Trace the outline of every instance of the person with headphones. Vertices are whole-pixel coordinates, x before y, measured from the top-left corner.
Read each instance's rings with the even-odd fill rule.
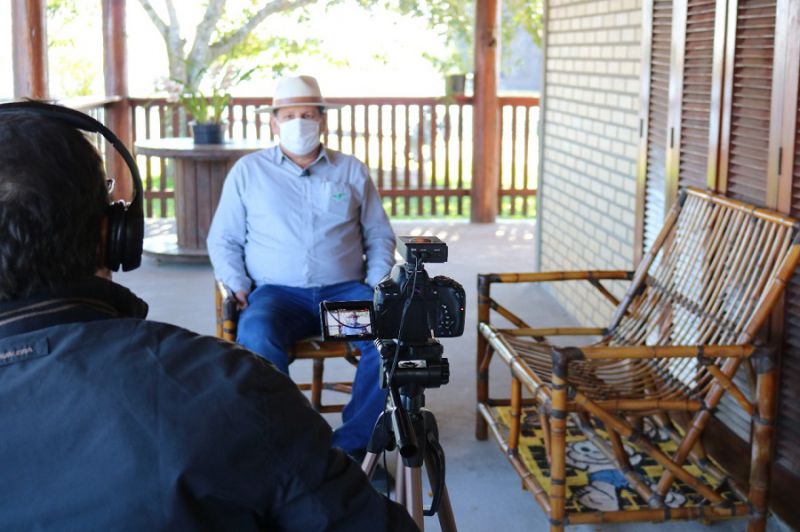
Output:
[[[142,188],[135,162],[119,140],[100,123],[78,111],[39,102],[0,104],[0,428],[0,486],[0,530],[416,530],[406,510],[376,493],[357,465],[331,446],[331,430],[286,376],[246,349],[170,325],[146,320],[147,304],[124,287],[94,274],[100,268],[131,270],[140,264],[143,232]],[[123,155],[133,176],[135,197],[131,203],[109,203],[102,160],[81,130],[101,134]]]

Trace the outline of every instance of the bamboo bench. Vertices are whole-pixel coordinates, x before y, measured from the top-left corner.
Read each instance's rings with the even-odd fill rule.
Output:
[[[634,272],[620,271],[480,274],[478,278],[477,415],[476,438],[485,439],[489,428],[528,489],[549,517],[551,530],[562,530],[566,524],[687,519],[711,520],[749,515],[749,530],[764,530],[767,512],[777,387],[775,350],[757,342],[757,335],[781,295],[800,258],[796,221],[783,215],[689,187],[680,194],[653,246]],[[606,328],[534,328],[492,298],[491,288],[494,283],[564,282],[586,280],[617,308]],[[628,490],[634,490],[648,504],[628,511],[565,511],[567,430],[579,430],[619,469]],[[752,459],[748,486],[740,486],[704,454],[700,437],[725,392],[752,418]],[[525,410],[541,432],[550,478],[534,475],[519,453],[520,428]],[[510,398],[489,397],[489,365],[497,357],[512,369]],[[629,461],[630,444],[664,468],[657,483],[647,483]],[[673,508],[664,501],[677,478],[701,498],[700,505]],[[757,374],[756,399],[751,402],[733,378],[741,363],[750,361]],[[644,434],[644,420],[673,439],[678,450],[668,454]],[[556,346],[547,339],[556,336],[600,337],[577,347]],[[631,280],[625,296],[619,302],[602,282],[606,280]],[[509,424],[502,427],[496,411],[505,405],[510,405]],[[503,329],[489,319],[500,316],[512,325]],[[691,474],[687,465],[694,464],[704,475]],[[735,496],[722,497],[723,488]]]

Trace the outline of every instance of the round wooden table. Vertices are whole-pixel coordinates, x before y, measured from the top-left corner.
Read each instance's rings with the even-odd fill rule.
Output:
[[[175,198],[176,232],[149,236],[145,241],[144,248],[145,254],[164,260],[188,262],[208,262],[206,240],[211,221],[218,203],[224,181],[232,165],[242,156],[271,146],[268,141],[250,140],[236,140],[217,145],[196,145],[192,138],[164,138],[138,141],[134,144],[137,155],[155,156],[174,160],[175,176]]]

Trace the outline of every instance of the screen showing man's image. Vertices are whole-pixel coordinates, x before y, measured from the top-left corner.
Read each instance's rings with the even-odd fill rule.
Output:
[[[368,308],[362,309],[337,309],[328,311],[327,330],[328,336],[335,336],[342,337],[371,335],[372,333],[370,318],[370,312]]]

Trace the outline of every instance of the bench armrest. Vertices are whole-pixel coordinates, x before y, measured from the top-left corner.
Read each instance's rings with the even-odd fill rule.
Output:
[[[478,274],[478,279],[479,287],[483,283],[489,284],[498,283],[524,283],[581,280],[632,280],[634,272],[625,270],[599,270],[597,271],[565,271],[543,272],[507,273],[498,273]]]
[[[739,344],[737,345],[676,345],[654,346],[594,346],[570,348],[557,348],[557,350],[571,353],[570,358],[574,360],[586,359],[597,360],[637,359],[676,358],[696,358],[703,360],[718,358],[747,358],[755,351],[755,346],[751,344]]]

